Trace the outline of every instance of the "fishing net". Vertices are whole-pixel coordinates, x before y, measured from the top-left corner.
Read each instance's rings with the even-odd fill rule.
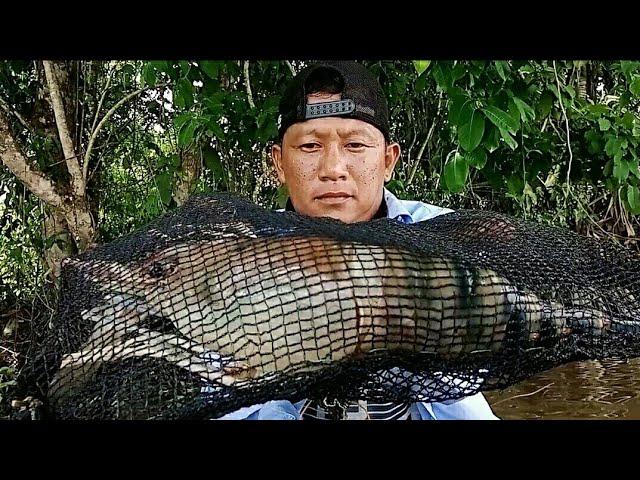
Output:
[[[460,211],[410,225],[384,218],[349,225],[329,218],[311,218],[292,212],[271,212],[228,193],[193,197],[184,207],[155,221],[140,231],[64,261],[59,306],[55,321],[41,325],[24,377],[43,400],[48,416],[65,419],[216,418],[245,406],[277,399],[367,399],[371,401],[447,401],[482,391],[509,386],[538,372],[577,359],[639,356],[640,348],[640,255],[609,243],[490,212]]]

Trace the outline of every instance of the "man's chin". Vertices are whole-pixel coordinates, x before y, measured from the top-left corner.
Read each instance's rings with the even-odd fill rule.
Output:
[[[342,214],[339,212],[329,212],[320,216],[331,218],[337,220],[339,220],[345,223],[349,223],[353,222],[352,215],[344,213]]]
[[[329,209],[325,209],[317,210],[310,216],[317,217],[326,217],[334,219],[339,220],[345,223],[351,223],[356,221],[354,217],[354,212],[350,210],[346,209],[340,209],[333,208]]]

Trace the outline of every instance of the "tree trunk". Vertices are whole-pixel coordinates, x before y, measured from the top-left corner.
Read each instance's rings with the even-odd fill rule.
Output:
[[[54,209],[47,210],[43,226],[43,231],[45,243],[44,259],[50,273],[51,278],[55,281],[59,278],[60,272],[61,261],[74,253],[74,247],[72,238],[70,234],[68,225],[63,215]]]
[[[73,198],[64,206],[63,214],[67,224],[79,251],[81,252],[93,247],[95,245],[96,231],[94,219],[90,211],[86,197],[82,198]]]
[[[71,188],[63,178],[55,178],[44,172],[30,159],[25,156],[19,140],[13,135],[10,117],[0,110],[0,160],[27,188],[47,205],[49,213],[43,227],[45,238],[55,237],[58,241],[47,248],[43,255],[54,280],[58,277],[62,259],[76,251],[84,251],[92,245],[96,234],[95,223],[89,209],[84,179],[78,177],[82,175],[74,153],[73,158],[65,158],[67,163],[73,162],[75,169],[70,169],[76,176]],[[66,90],[65,97],[73,96],[70,84],[69,75],[62,70],[59,65],[53,65],[50,71]],[[48,115],[42,115],[37,119],[42,128],[49,126]],[[68,111],[59,111],[66,122],[68,120]],[[50,164],[60,163],[58,158],[50,158]],[[66,145],[73,149],[72,142],[68,141]],[[59,100],[61,100],[61,92],[57,91]],[[66,104],[72,103],[68,98]],[[72,140],[66,135],[67,140]]]
[[[182,159],[181,167],[178,178],[175,184],[172,197],[178,206],[183,205],[188,199],[195,187],[200,174],[201,166],[200,148],[191,148],[183,151],[181,155]]]

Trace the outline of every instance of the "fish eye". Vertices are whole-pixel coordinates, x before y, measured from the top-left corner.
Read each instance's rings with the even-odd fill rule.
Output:
[[[164,277],[167,272],[167,270],[163,264],[159,262],[153,262],[153,263],[149,269],[148,274],[153,278],[160,278]]]

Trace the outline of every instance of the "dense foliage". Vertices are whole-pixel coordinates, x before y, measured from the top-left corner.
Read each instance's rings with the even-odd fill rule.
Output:
[[[277,133],[277,104],[285,84],[307,61],[57,61],[59,84],[69,131],[80,165],[86,171],[84,193],[75,191],[60,135],[60,118],[55,115],[51,84],[41,61],[4,61],[0,63],[0,117],[28,165],[48,178],[60,197],[83,200],[67,204],[88,212],[93,222],[86,237],[61,216],[62,208],[41,200],[42,196],[24,184],[6,162],[7,154],[0,137],[0,323],[12,335],[15,329],[7,328],[33,299],[54,291],[55,265],[60,259],[92,244],[107,242],[182,204],[190,193],[225,190],[237,192],[271,209],[286,201],[286,189],[279,187],[268,154]],[[638,152],[640,137],[640,61],[370,61],[363,62],[378,76],[389,99],[393,137],[401,144],[403,155],[387,187],[399,196],[457,208],[484,208],[567,227],[588,235],[607,237],[637,248],[635,239],[640,211],[640,174]],[[4,369],[0,378],[0,390],[8,380],[11,370]],[[0,356],[0,366],[11,362]]]

